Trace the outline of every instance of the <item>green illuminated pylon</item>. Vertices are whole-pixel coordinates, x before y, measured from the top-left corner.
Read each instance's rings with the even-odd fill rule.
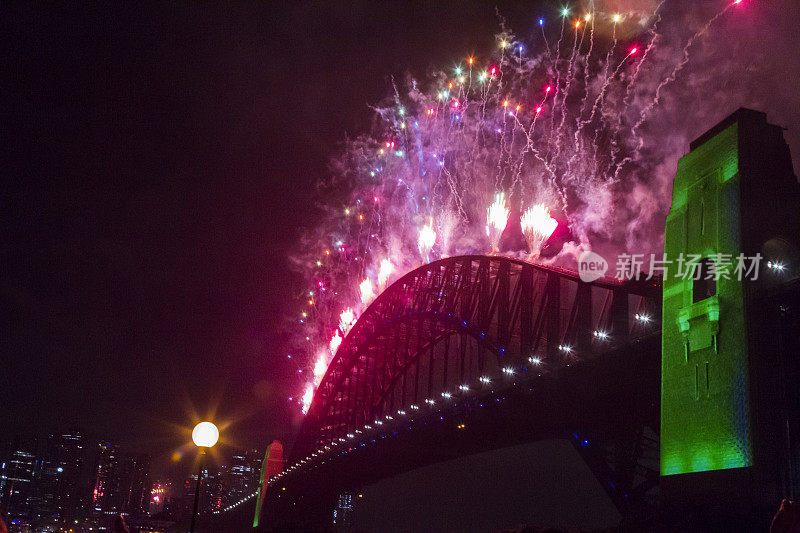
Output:
[[[262,464],[259,482],[259,486],[256,498],[256,509],[253,524],[253,528],[257,528],[258,526],[261,513],[262,503],[262,492],[266,490],[265,482],[267,477],[266,473],[271,444],[267,448]]]
[[[259,524],[266,492],[270,479],[282,472],[284,463],[283,456],[283,448],[280,441],[274,440],[267,448],[262,465],[259,487],[257,493],[256,510],[252,528],[257,528]]]
[[[673,199],[665,230],[665,253],[668,264],[663,281],[661,425],[661,475],[669,475],[751,466],[753,462],[744,283],[734,270],[739,256],[742,252],[740,209],[742,181],[740,162],[741,130],[756,113],[743,110],[738,112],[692,144],[692,150],[680,160],[673,187]],[[729,280],[722,277],[717,281],[693,280],[693,276],[711,274],[715,268],[728,268]],[[692,255],[705,259],[692,267],[678,261],[681,257],[685,260]]]

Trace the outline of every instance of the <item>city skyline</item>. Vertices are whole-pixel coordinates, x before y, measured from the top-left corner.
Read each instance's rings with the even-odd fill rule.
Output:
[[[0,441],[0,506],[4,518],[12,524],[19,522],[41,527],[47,524],[74,525],[84,531],[91,527],[105,526],[113,516],[123,515],[133,524],[167,524],[188,520],[197,479],[197,472],[157,472],[152,469],[150,459],[146,454],[125,453],[115,444],[107,441],[95,442],[76,431],[65,434],[54,434],[43,437]],[[251,494],[258,486],[264,452],[252,449],[234,453],[229,457],[205,462],[202,469],[203,478],[201,486],[200,516],[209,516]],[[193,454],[191,467],[196,467],[197,456]]]

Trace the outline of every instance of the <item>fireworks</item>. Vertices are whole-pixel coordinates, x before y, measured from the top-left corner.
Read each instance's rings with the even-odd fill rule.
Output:
[[[505,203],[505,198],[503,193],[498,193],[495,197],[494,202],[487,208],[487,219],[486,232],[490,239],[492,250],[495,253],[499,251],[499,241],[503,231],[505,230],[510,212]]]
[[[313,399],[315,389],[313,385],[309,383],[306,386],[305,390],[301,399],[301,410],[303,414],[307,413]]]
[[[375,296],[372,282],[368,279],[363,280],[359,286],[361,300],[364,305],[368,305],[372,300]]]
[[[405,86],[397,84],[387,100],[375,104],[376,125],[371,134],[349,140],[343,157],[337,159],[333,184],[350,195],[326,207],[327,218],[308,239],[307,255],[302,257],[312,291],[303,295],[303,309],[299,310],[297,351],[305,353],[304,377],[313,373],[313,381],[304,384],[304,412],[349,329],[394,276],[448,255],[499,251],[501,236],[520,227],[529,248],[528,260],[542,261],[541,250],[561,222],[575,241],[547,261],[570,267],[566,250],[594,248],[592,239],[605,238],[615,246],[639,245],[645,239],[636,234],[644,224],[663,224],[663,214],[646,212],[619,197],[638,186],[638,194],[656,196],[663,188],[644,180],[661,163],[643,150],[647,122],[688,60],[689,50],[716,19],[741,0],[719,0],[722,10],[688,41],[682,57],[658,52],[664,40],[656,25],[662,14],[627,11],[623,13],[562,11],[556,23],[540,18],[536,40],[522,40],[505,30],[497,36],[495,48],[484,54],[464,55],[427,80],[412,80]],[[630,21],[651,21],[636,38],[623,42],[617,31]],[[520,216],[508,206],[529,206]],[[521,249],[501,252],[520,258]],[[550,215],[559,212],[559,223]]]
[[[437,235],[433,228],[432,229],[432,223],[422,227],[419,233],[417,242],[420,252],[427,258],[428,254],[433,247],[436,241]]]
[[[317,387],[321,381],[327,369],[329,362],[329,356],[323,351],[318,354],[317,359],[314,366],[314,386]]]
[[[342,333],[346,335],[349,330],[355,323],[357,319],[353,310],[353,309],[348,307],[340,314],[339,323],[339,328]]]
[[[529,248],[531,259],[538,257],[542,245],[554,232],[558,224],[556,220],[551,217],[549,209],[544,204],[537,204],[527,209],[521,217],[521,227]]]
[[[329,343],[329,349],[331,354],[334,355],[338,349],[343,340],[337,329],[334,334]]]
[[[381,260],[379,267],[378,278],[378,285],[380,291],[384,289],[388,280],[394,271],[394,266],[389,258]]]

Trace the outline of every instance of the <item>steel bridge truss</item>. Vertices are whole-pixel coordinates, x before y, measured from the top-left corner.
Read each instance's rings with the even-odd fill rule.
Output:
[[[316,393],[295,448],[295,455],[302,457],[347,440],[394,417],[485,387],[492,381],[526,370],[552,372],[573,362],[589,360],[660,327],[660,284],[656,281],[625,284],[607,280],[584,284],[574,272],[497,256],[458,256],[429,263],[405,275],[385,290],[362,315],[344,339]]]

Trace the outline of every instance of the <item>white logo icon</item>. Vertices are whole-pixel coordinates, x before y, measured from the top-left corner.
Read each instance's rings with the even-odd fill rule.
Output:
[[[588,283],[596,280],[605,275],[608,268],[608,263],[603,257],[596,253],[589,251],[585,251],[578,257],[578,266],[579,276],[581,280]]]

